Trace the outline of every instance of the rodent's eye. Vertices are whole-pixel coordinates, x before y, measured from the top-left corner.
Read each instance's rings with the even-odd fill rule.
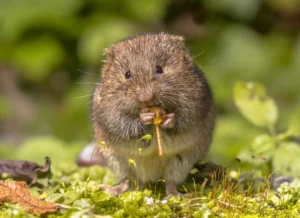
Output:
[[[130,70],[125,73],[125,78],[127,79],[131,78],[131,71]]]
[[[158,66],[156,66],[156,74],[162,74],[163,72],[163,71],[162,67]]]

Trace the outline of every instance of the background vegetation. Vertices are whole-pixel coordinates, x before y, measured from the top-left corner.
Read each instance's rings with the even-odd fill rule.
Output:
[[[43,162],[43,155],[49,155],[54,159],[65,159],[72,160],[81,147],[88,143],[92,138],[89,114],[90,108],[90,95],[98,78],[103,58],[103,49],[119,40],[138,33],[165,31],[186,36],[187,45],[194,56],[194,60],[205,72],[212,86],[218,112],[217,128],[209,159],[221,164],[229,164],[242,148],[249,146],[253,137],[265,129],[255,128],[240,116],[233,102],[233,83],[239,80],[258,81],[267,87],[269,94],[275,98],[281,114],[277,127],[279,132],[285,130],[292,116],[299,121],[300,107],[299,83],[300,79],[300,2],[296,0],[241,1],[223,0],[218,1],[194,0],[145,0],[141,1],[135,0],[71,0],[59,1],[20,0],[8,1],[1,0],[0,5],[0,150],[0,158],[24,158]],[[11,146],[19,148],[11,150]]]

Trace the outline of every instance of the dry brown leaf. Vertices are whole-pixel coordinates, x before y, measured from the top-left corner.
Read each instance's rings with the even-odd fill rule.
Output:
[[[156,130],[157,142],[158,144],[159,156],[163,156],[162,146],[161,141],[161,136],[160,132],[159,125],[161,125],[163,121],[162,116],[162,112],[161,108],[157,107],[151,107],[150,110],[151,112],[155,113],[155,118],[154,116],[153,123],[154,125]]]
[[[50,212],[54,212],[58,210],[59,206],[52,202],[46,202],[39,199],[35,197],[31,196],[27,185],[26,182],[22,181],[11,181],[7,182],[0,182],[0,204],[3,203],[7,202],[12,203],[17,203],[21,205],[24,209],[25,210],[34,214],[41,214]]]
[[[18,160],[0,160],[0,177],[3,173],[7,173],[15,180],[22,181],[26,181],[29,185],[35,184],[38,178],[50,177],[52,176],[50,168],[51,164],[51,162],[50,158],[46,157],[45,158],[45,165],[41,166],[35,163],[26,161]]]

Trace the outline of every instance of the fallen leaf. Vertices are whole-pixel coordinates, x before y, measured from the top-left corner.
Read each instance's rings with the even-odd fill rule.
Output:
[[[45,158],[45,165],[41,166],[35,163],[26,161],[16,160],[0,160],[0,176],[5,173],[9,174],[14,180],[22,181],[26,181],[27,183],[32,184],[36,183],[38,177],[43,177],[52,176],[50,169],[51,163],[51,162],[50,158],[46,157]]]
[[[59,206],[52,202],[49,202],[43,201],[35,197],[31,196],[27,185],[26,182],[22,181],[11,181],[7,182],[0,182],[0,204],[6,203],[6,202],[15,204],[16,203],[20,204],[24,209],[25,210],[34,214],[42,214],[50,212],[54,212],[58,210]]]

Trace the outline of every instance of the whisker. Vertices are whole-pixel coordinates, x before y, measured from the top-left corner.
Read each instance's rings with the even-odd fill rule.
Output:
[[[97,85],[101,83],[86,82],[77,82],[74,84],[85,85]]]
[[[95,109],[97,110],[93,111],[90,117],[93,119],[95,116],[99,111],[99,109]]]
[[[76,70],[85,74],[93,75],[97,75],[94,73],[88,72],[78,69],[76,69]]]
[[[92,104],[94,100],[93,99],[87,103],[89,104],[87,105],[92,105]]]
[[[194,59],[199,56],[203,54],[204,53],[206,52],[204,51],[203,51],[198,54],[192,57],[192,59]]]
[[[164,103],[161,101],[162,100],[158,98],[157,101],[163,108],[165,107]]]
[[[95,94],[91,94],[87,95],[76,97],[72,100],[74,100],[86,97],[93,96]]]

